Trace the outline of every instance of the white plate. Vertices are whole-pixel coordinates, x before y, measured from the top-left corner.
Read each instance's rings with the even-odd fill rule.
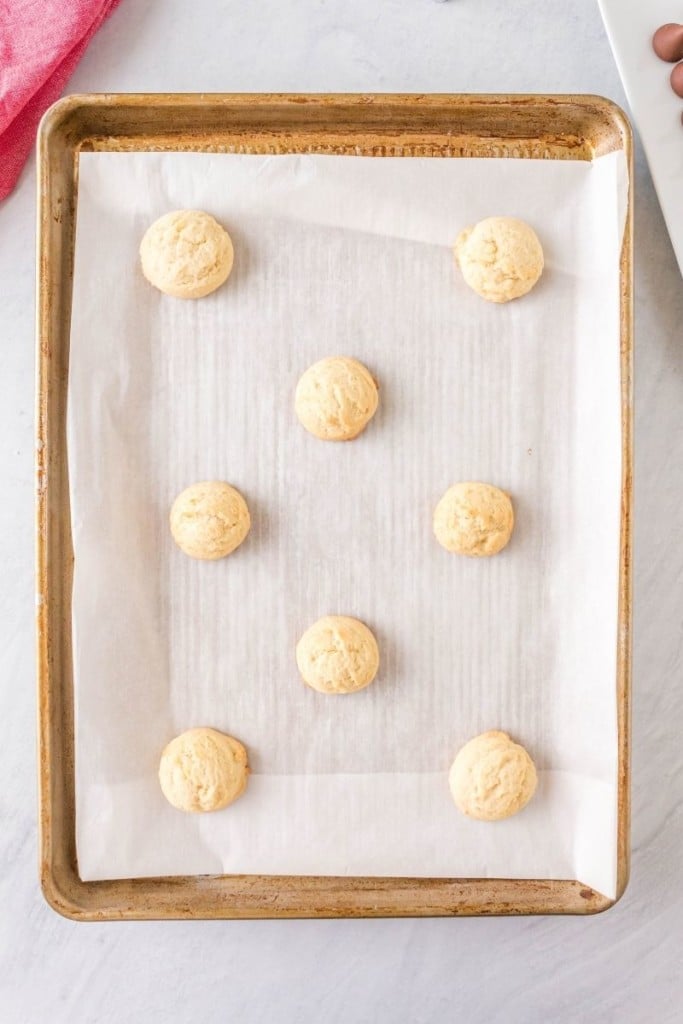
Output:
[[[652,48],[652,38],[657,27],[677,19],[683,20],[683,5],[664,0],[599,0],[602,15],[635,122],[641,137],[655,186],[680,269],[683,275],[683,122],[683,100],[676,96],[670,86],[669,78],[674,65],[658,59]]]

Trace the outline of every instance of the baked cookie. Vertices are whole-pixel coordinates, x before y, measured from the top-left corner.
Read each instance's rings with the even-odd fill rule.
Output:
[[[522,296],[531,290],[540,278],[544,265],[543,251],[538,238],[532,228],[523,221],[510,217],[489,217],[464,230],[458,235],[454,248],[455,258],[468,285],[483,298],[492,302],[503,303]]]
[[[365,366],[356,360],[348,357],[340,356],[322,359],[311,366],[299,380],[295,395],[295,412],[302,425],[313,435],[323,440],[341,441],[353,439],[361,433],[375,413],[378,405],[378,388],[374,379]]]
[[[232,737],[211,728],[193,728],[177,736],[165,748],[161,756],[159,768],[159,781],[164,796],[175,808],[187,812],[204,812],[222,809],[241,796],[247,785],[248,772],[247,753],[242,743]]]
[[[200,298],[214,291],[228,278],[233,266],[234,252],[230,236],[215,219],[203,211],[191,210],[178,210],[163,215],[148,228],[139,247],[143,273],[149,282],[165,294],[181,298]]]
[[[493,485],[477,482],[462,482],[454,485],[447,490],[436,506],[433,519],[433,529],[438,542],[448,551],[470,556],[491,556],[503,549],[509,540],[514,526],[514,514],[511,500],[506,493]]]
[[[379,653],[377,643],[373,634],[366,625],[354,618],[343,616],[325,616],[312,625],[302,636],[296,647],[296,660],[301,675],[305,683],[319,692],[329,694],[346,694],[365,688],[375,679],[379,666]]]
[[[173,503],[170,514],[170,527],[174,540],[184,553],[194,558],[208,560],[218,559],[227,556],[243,542],[250,529],[250,514],[245,500],[237,490],[225,482],[217,481],[207,481],[193,484],[180,493]]]
[[[530,756],[522,746],[512,741],[505,732],[494,730],[476,736],[463,746],[456,756],[449,773],[449,785],[454,802],[464,814],[480,820],[493,821],[509,817],[520,811],[533,796],[537,783],[536,769]]]

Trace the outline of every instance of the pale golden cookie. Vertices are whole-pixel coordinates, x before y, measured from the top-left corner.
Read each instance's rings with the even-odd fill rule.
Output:
[[[343,616],[325,616],[312,625],[302,636],[296,647],[296,658],[298,667],[304,682],[317,691],[328,694],[346,694],[365,688],[375,679],[379,666],[379,650],[373,633],[359,619]]]
[[[537,783],[536,769],[530,756],[522,746],[512,741],[505,732],[493,730],[476,736],[463,746],[456,756],[449,773],[449,785],[454,802],[463,813],[471,817],[488,821],[493,821],[509,817],[520,811],[533,796]]]
[[[145,233],[140,246],[140,255],[143,273],[149,282],[165,294],[181,298],[200,298],[214,291],[227,279],[232,269],[234,256],[232,241],[226,230],[209,214],[195,210],[179,210],[165,214],[153,223]]]
[[[470,556],[488,556],[496,554],[508,543],[514,526],[514,514],[511,500],[506,493],[493,485],[477,482],[462,482],[454,485],[447,490],[436,506],[433,519],[434,533],[439,543],[448,551]]]
[[[348,357],[340,356],[322,359],[311,366],[299,380],[295,395],[295,411],[302,425],[313,435],[323,440],[343,441],[352,439],[361,433],[375,413],[378,405],[378,390],[376,382],[365,366],[356,360]]]
[[[170,527],[174,539],[183,552],[193,558],[211,560],[222,558],[234,551],[244,540],[250,530],[250,514],[245,500],[237,490],[225,482],[216,481],[194,483],[178,495],[173,504],[170,514]]]
[[[222,809],[241,796],[247,785],[248,772],[247,753],[244,746],[234,738],[210,728],[194,728],[182,733],[171,741],[162,752],[159,768],[159,781],[164,796],[175,808],[187,812],[204,812]]]
[[[462,231],[455,242],[454,251],[456,260],[468,285],[483,298],[496,303],[503,303],[522,296],[531,290],[540,277],[544,266],[543,251],[539,240],[532,228],[523,221],[510,217],[489,217]]]

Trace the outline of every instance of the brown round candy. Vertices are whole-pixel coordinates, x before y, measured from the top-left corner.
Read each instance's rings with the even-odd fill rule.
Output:
[[[683,61],[674,68],[671,74],[670,79],[671,86],[674,92],[678,97],[683,98]]]
[[[683,59],[683,24],[668,23],[659,27],[653,37],[652,43],[654,51],[659,58],[667,62],[676,62]]]

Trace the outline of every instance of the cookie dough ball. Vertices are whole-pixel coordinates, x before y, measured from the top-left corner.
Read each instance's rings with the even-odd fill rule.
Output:
[[[167,213],[152,224],[143,237],[140,247],[140,255],[143,273],[149,282],[165,294],[181,298],[200,298],[214,291],[228,278],[233,266],[234,252],[230,236],[216,220],[205,212],[193,210],[181,210]]]
[[[531,290],[540,278],[544,264],[542,247],[533,229],[523,221],[510,217],[489,217],[462,231],[456,241],[454,249],[456,260],[468,285],[483,298],[492,302],[503,303],[522,296]]]
[[[185,812],[204,812],[222,809],[241,796],[247,785],[248,772],[247,753],[242,743],[232,737],[210,728],[194,728],[182,733],[171,741],[162,752],[159,768],[159,781],[163,794],[174,807]]]
[[[514,525],[514,514],[511,500],[506,493],[493,485],[477,482],[460,482],[449,488],[438,503],[434,513],[433,526],[436,539],[448,551],[469,556],[489,556],[498,553],[509,541]]]
[[[298,381],[295,397],[295,412],[302,425],[313,435],[323,440],[341,441],[353,439],[362,432],[375,413],[378,405],[378,390],[376,382],[366,367],[355,359],[340,356],[322,359],[311,366]]]
[[[493,730],[483,733],[470,740],[458,753],[451,767],[449,775],[449,785],[454,802],[464,814],[477,819],[491,821],[507,818],[519,812],[533,796],[537,783],[536,769],[530,756],[522,746],[512,741],[505,732]]]
[[[243,542],[250,529],[250,514],[245,500],[237,490],[225,482],[216,481],[194,483],[184,490],[174,501],[170,515],[170,527],[174,540],[184,553],[196,559],[213,560],[227,556]]]
[[[379,666],[379,650],[373,633],[359,619],[343,616],[326,616],[317,621],[304,633],[296,647],[296,660],[301,675],[305,683],[319,692],[329,694],[342,694],[351,693],[365,688],[375,679]]]

